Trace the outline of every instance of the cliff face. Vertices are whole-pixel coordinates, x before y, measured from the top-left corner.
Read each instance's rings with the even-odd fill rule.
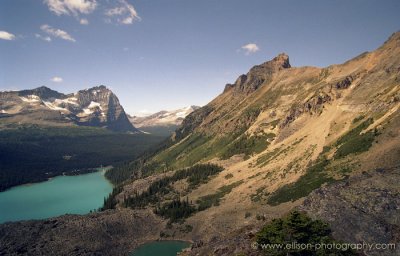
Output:
[[[34,124],[57,125],[69,125],[74,124],[88,126],[104,127],[114,131],[133,132],[139,131],[133,127],[129,121],[126,114],[117,97],[113,92],[104,86],[95,87],[72,94],[63,94],[43,86],[32,90],[25,90],[17,92],[0,92],[0,109],[2,120],[6,123],[19,123]]]

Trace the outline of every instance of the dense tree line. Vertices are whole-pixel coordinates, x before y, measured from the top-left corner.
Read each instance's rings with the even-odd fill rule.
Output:
[[[197,211],[196,207],[195,207],[191,204],[190,203],[188,198],[184,199],[186,200],[181,200],[178,198],[179,199],[175,199],[170,202],[166,203],[162,206],[157,206],[154,212],[159,215],[169,219],[170,222],[176,222],[182,219],[188,218],[190,216],[195,212]]]
[[[113,168],[107,171],[105,175],[107,179],[115,185],[121,184],[132,177],[139,177],[143,174],[145,175],[152,172],[156,167],[157,163],[149,163],[147,162],[150,158],[168,147],[173,143],[170,138],[164,138],[157,143],[153,144],[145,150],[138,156],[134,160],[130,161],[126,161],[117,165]],[[160,138],[159,136],[155,138]]]
[[[104,199],[103,207],[102,207],[98,210],[103,211],[109,209],[115,209],[116,206],[118,202],[117,203],[116,197],[118,194],[122,192],[123,188],[122,186],[117,186],[115,187],[114,187],[111,193],[106,197]]]
[[[142,134],[132,134],[116,133],[97,128],[76,127],[72,128],[66,127],[58,128],[23,127],[19,129],[8,129],[0,131],[0,191],[19,184],[43,181],[50,177],[56,176],[66,172],[72,172],[77,170],[84,171],[89,168],[98,167],[102,165],[116,165],[127,160],[136,158],[146,150],[160,142],[163,138]]]
[[[182,169],[177,171],[171,176],[165,177],[152,183],[148,188],[148,189],[140,194],[138,193],[130,197],[125,199],[124,203],[125,207],[138,208],[144,207],[150,204],[154,204],[160,201],[160,198],[165,195],[172,191],[171,185],[173,182],[187,178],[188,186],[189,189],[193,189],[199,185],[207,181],[209,177],[218,173],[224,169],[218,165],[210,164],[199,164],[192,167],[186,169]]]

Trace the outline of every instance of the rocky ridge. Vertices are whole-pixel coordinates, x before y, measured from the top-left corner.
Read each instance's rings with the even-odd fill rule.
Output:
[[[130,132],[139,132],[130,123],[124,110],[115,94],[106,87],[102,85],[70,94],[63,94],[53,90],[44,86],[30,90],[4,92],[0,92],[0,117],[4,123],[36,124],[55,125],[76,125],[102,127],[115,131]]]

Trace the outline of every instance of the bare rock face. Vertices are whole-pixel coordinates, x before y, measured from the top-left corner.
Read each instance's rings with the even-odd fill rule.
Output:
[[[106,87],[102,85],[88,89],[79,91],[73,94],[63,94],[43,86],[35,89],[11,92],[0,92],[0,111],[5,122],[14,123],[27,123],[27,124],[44,122],[48,125],[64,123],[66,124],[70,123],[87,126],[104,127],[114,131],[131,132],[139,131],[133,127],[128,118],[116,95]]]
[[[344,182],[339,183],[321,188],[313,192],[304,202],[300,209],[305,211],[312,217],[324,220],[330,224],[335,238],[344,241],[352,243],[383,243],[381,244],[397,243],[395,250],[380,250],[366,251],[367,255],[400,255],[400,188],[398,185],[400,178],[400,167],[389,169],[380,169],[355,176]]]
[[[185,137],[192,132],[195,128],[201,124],[204,120],[213,110],[213,108],[209,106],[205,106],[203,107],[198,109],[194,111],[185,118],[182,123],[181,127],[180,127],[176,130],[175,135],[176,139],[181,139]]]
[[[273,59],[262,64],[254,66],[250,70],[246,75],[242,75],[237,79],[235,83],[232,87],[235,88],[236,92],[240,93],[244,93],[248,94],[253,92],[259,88],[262,84],[271,80],[271,76],[275,73],[283,69],[291,68],[289,61],[289,57],[286,53],[281,53]]]

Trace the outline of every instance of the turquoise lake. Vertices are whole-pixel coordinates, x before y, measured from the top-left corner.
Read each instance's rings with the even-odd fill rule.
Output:
[[[85,214],[102,206],[104,198],[112,191],[112,185],[108,182],[104,176],[104,171],[74,176],[59,176],[45,182],[23,185],[15,187],[0,193],[0,222],[35,219],[42,219],[67,214]]]
[[[180,252],[185,248],[186,248],[190,247],[190,243],[185,242],[181,241],[154,241],[156,242],[151,242],[143,245],[134,250],[131,254],[131,256],[147,256],[151,255],[164,256],[176,256],[178,252]]]

